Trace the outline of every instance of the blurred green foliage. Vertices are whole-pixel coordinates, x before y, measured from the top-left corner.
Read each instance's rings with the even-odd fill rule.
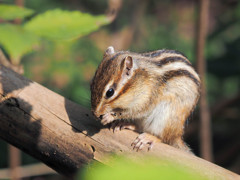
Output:
[[[232,98],[237,95],[240,91],[240,63],[239,59],[240,55],[239,53],[240,45],[240,35],[239,31],[240,25],[240,21],[232,21],[232,18],[228,17],[228,21],[225,22],[209,36],[208,46],[207,51],[207,65],[208,75],[207,84],[209,95],[209,101],[212,106],[217,105],[216,101],[220,101],[227,98]],[[240,6],[237,6],[235,10],[237,10],[228,15],[235,15],[236,11],[240,12]],[[240,107],[239,105],[234,108],[239,109],[236,111],[240,112]],[[236,122],[236,128],[239,128],[240,123]],[[222,118],[220,112],[218,118]],[[238,119],[239,115],[236,116],[238,117],[233,119]],[[232,130],[237,131],[234,127]],[[224,111],[221,112],[224,113]]]
[[[96,30],[102,25],[109,23],[109,20],[104,15],[98,16],[93,16],[89,14],[85,13],[81,13],[80,11],[65,11],[58,9],[54,9],[56,10],[49,10],[44,13],[38,15],[31,19],[29,22],[25,23],[24,28],[28,31],[32,32],[38,35],[46,38],[51,40],[70,40],[75,39],[90,33],[91,32]]]
[[[80,104],[90,108],[90,96],[89,83],[96,69],[98,64],[101,60],[102,53],[96,46],[94,42],[84,37],[77,41],[54,42],[42,41],[43,45],[41,50],[36,52],[29,55],[24,59],[25,69],[25,75],[43,84],[49,88]]]
[[[0,25],[0,44],[2,44],[4,49],[8,52],[11,60],[15,64],[19,64],[22,56],[32,50],[37,43],[41,43],[40,38],[45,38],[48,40],[72,40],[80,37],[90,33],[97,30],[101,26],[109,23],[109,21],[105,15],[94,16],[86,13],[82,13],[79,11],[64,11],[60,9],[56,9],[54,10],[49,10],[30,19],[32,20],[26,22],[22,25],[14,25],[7,23]],[[1,5],[0,8],[0,19],[1,17],[5,20],[11,20],[14,18],[22,18],[31,14],[35,11],[28,9],[20,8],[16,6],[5,5]]]
[[[83,170],[80,171],[76,179],[81,180],[79,179],[88,180],[105,180],[109,179],[114,180],[154,180],[158,179],[167,180],[201,180],[208,179],[201,174],[193,171],[188,168],[185,168],[179,165],[174,162],[166,160],[162,160],[151,157],[146,156],[142,160],[134,161],[128,158],[122,157],[116,157],[110,162],[110,166],[107,166],[100,163],[96,162],[88,166]]]
[[[0,4],[0,19],[7,20],[14,20],[18,18],[18,19],[22,19],[33,14],[35,12],[31,9],[25,8],[12,5],[2,4]]]
[[[10,24],[4,23],[6,24],[0,24],[0,44],[2,44],[5,50],[9,53],[10,59],[11,59],[13,64],[19,64],[20,60],[23,55],[32,51],[33,46],[37,44],[39,39],[38,38],[38,37],[31,33],[25,31],[21,26],[17,25]]]

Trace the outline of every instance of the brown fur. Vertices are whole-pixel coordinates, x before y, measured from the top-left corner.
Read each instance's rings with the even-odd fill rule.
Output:
[[[184,125],[187,118],[193,110],[199,98],[200,80],[187,58],[179,52],[172,50],[162,50],[140,54],[121,51],[116,53],[113,49],[109,49],[105,54],[103,59],[96,72],[91,85],[91,96],[92,110],[97,118],[103,118],[101,122],[108,123],[118,119],[124,119],[133,121],[139,131],[148,133],[157,136],[163,142],[184,150],[189,151],[182,138],[184,131]],[[114,88],[114,94],[110,97],[106,97],[106,93],[109,88]],[[125,57],[127,57],[130,64],[126,64]]]

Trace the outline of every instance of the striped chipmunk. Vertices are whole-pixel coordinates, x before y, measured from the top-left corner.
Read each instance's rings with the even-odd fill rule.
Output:
[[[95,74],[91,84],[91,109],[93,113],[103,125],[109,124],[113,131],[124,129],[130,129],[135,130],[141,133],[132,144],[133,149],[140,150],[146,145],[149,151],[156,140],[191,153],[190,149],[184,142],[182,138],[184,133],[184,126],[187,119],[194,109],[199,98],[200,86],[200,79],[198,75],[187,58],[180,52],[173,50],[161,50],[145,53],[135,53],[127,51],[115,51],[111,45],[105,52],[102,60]]]

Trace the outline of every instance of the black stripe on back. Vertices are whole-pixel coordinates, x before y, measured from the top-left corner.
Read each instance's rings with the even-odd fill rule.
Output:
[[[189,61],[182,57],[174,56],[170,56],[172,57],[167,57],[163,59],[159,60],[161,61],[154,62],[157,66],[162,67],[164,65],[166,65],[173,62],[182,62],[186,64],[187,65],[192,67],[192,65]]]
[[[162,55],[164,53],[174,54],[178,54],[183,56],[186,57],[184,54],[178,51],[174,50],[162,49],[164,50],[159,50],[152,52],[144,53],[140,54],[145,57],[152,57],[152,58]]]
[[[179,70],[174,70],[168,71],[163,75],[162,79],[165,83],[169,80],[175,77],[182,76],[184,76],[190,78],[198,87],[200,86],[200,82],[194,77],[194,75],[189,72],[189,71],[181,69],[177,69]]]

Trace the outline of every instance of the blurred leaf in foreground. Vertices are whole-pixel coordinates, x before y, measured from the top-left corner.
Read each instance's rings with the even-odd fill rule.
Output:
[[[68,11],[57,9],[53,10],[50,10],[46,12],[35,17],[25,24],[24,28],[29,31],[33,32],[38,35],[47,38],[51,40],[65,40],[74,39],[80,37],[96,30],[102,25],[104,25],[110,22],[107,18],[107,17],[103,15],[95,16],[85,13],[81,13],[80,11]]]
[[[13,64],[19,64],[19,62],[22,56],[32,50],[34,45],[36,45],[38,41],[38,37],[28,32],[27,32],[20,26],[9,24],[0,24],[0,44],[2,44],[5,49],[9,54]]]
[[[181,180],[200,180],[207,179],[200,174],[189,169],[188,169],[176,164],[175,162],[171,162],[166,160],[162,160],[156,159],[150,157],[146,157],[141,161],[133,161],[129,159],[120,157],[114,159],[110,166],[106,166],[100,163],[96,163],[96,162],[91,165],[87,166],[85,170],[79,172],[77,179],[92,180],[104,180],[108,179],[115,180],[131,180],[135,179],[140,180],[154,180],[158,179],[167,180],[172,180],[176,179]]]
[[[33,14],[34,12],[34,11],[30,9],[17,6],[13,5],[1,4],[0,7],[0,19],[7,20],[13,20],[19,18],[17,19],[22,19]]]

